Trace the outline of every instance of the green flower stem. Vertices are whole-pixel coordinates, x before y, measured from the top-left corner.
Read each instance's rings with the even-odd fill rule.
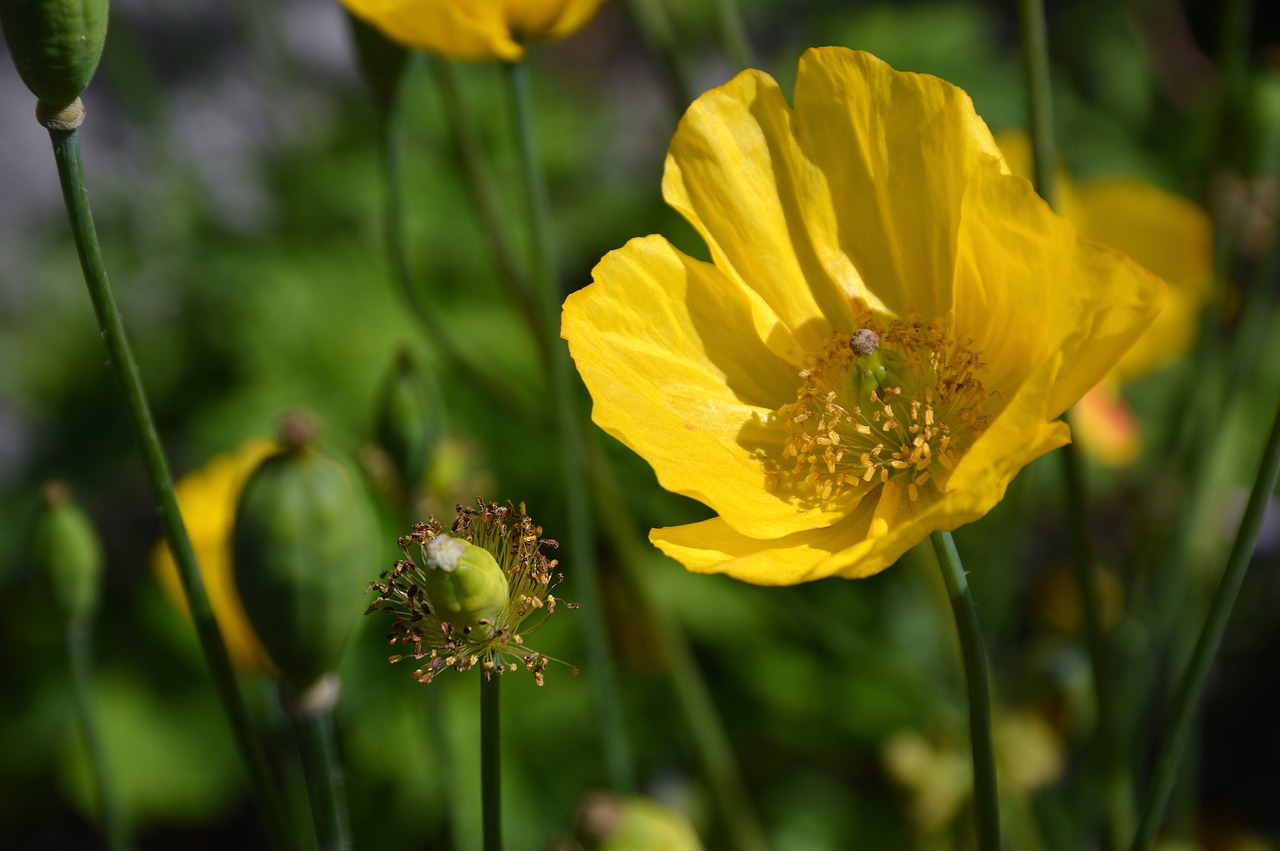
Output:
[[[535,418],[540,409],[520,386],[489,370],[471,347],[460,346],[446,328],[439,315],[423,297],[410,272],[404,228],[404,213],[403,130],[398,98],[384,117],[381,128],[385,193],[384,220],[385,246],[395,281],[403,300],[421,326],[427,339],[442,352],[446,358],[468,370],[488,391],[493,398],[506,401],[526,417]]]
[[[550,361],[550,378],[561,452],[561,479],[568,501],[568,560],[577,581],[587,639],[588,662],[593,673],[601,735],[610,782],[616,791],[627,792],[634,788],[634,767],[623,724],[617,681],[604,624],[598,567],[595,561],[595,531],[582,454],[586,445],[582,416],[573,381],[573,369],[566,346],[559,339],[561,293],[558,284],[547,189],[536,146],[529,72],[525,62],[505,65],[525,189],[532,246],[532,279],[540,310],[540,327]]]
[[[480,677],[481,761],[481,787],[483,822],[483,851],[502,851],[501,792],[500,674],[483,670]]]
[[[431,57],[448,120],[454,135],[455,147],[491,246],[499,275],[510,299],[517,305],[532,328],[538,328],[538,310],[528,277],[522,270],[507,230],[506,221],[491,178],[481,157],[477,132],[463,103],[453,64],[447,60]],[[535,334],[539,347],[546,343],[542,336]]]
[[[683,60],[677,48],[677,43],[668,12],[661,0],[630,0],[629,6],[632,17],[646,42],[658,55],[665,69],[669,85],[669,94],[677,116],[694,100],[694,90]]]
[[[282,686],[281,700],[292,723],[301,758],[319,851],[342,851],[352,848],[347,810],[344,794],[343,773],[335,736],[333,707],[337,694],[337,678],[325,677],[306,695],[291,694],[286,686]]]
[[[1033,150],[1034,184],[1038,193],[1053,207],[1057,207],[1056,165],[1057,155],[1053,132],[1053,115],[1045,17],[1042,0],[1018,0],[1018,13],[1020,36],[1027,87],[1029,128]]]
[[[283,803],[253,731],[238,688],[173,490],[172,480],[148,405],[141,378],[129,346],[109,282],[89,206],[77,131],[49,130],[66,208],[86,283],[108,354],[128,407],[148,479],[169,547],[173,553],[191,616],[217,691],[259,800],[276,834],[276,840],[293,848],[294,839]]]
[[[1098,716],[1099,752],[1106,783],[1105,798],[1108,804],[1110,847],[1120,848],[1133,831],[1135,822],[1134,801],[1127,749],[1120,734],[1109,668],[1099,580],[1099,569],[1089,530],[1085,508],[1088,504],[1081,461],[1074,444],[1067,444],[1061,451],[1067,485],[1068,510],[1074,549],[1074,565],[1083,613],[1087,648],[1091,663],[1095,703]]]
[[[94,782],[103,831],[110,851],[126,851],[132,847],[119,799],[108,775],[108,769],[99,729],[93,694],[92,638],[90,624],[80,620],[73,620],[67,624],[66,632],[73,703],[78,725],[85,745]]]
[[[754,67],[755,59],[746,34],[746,30],[737,0],[716,0],[716,4],[722,41],[731,60],[740,70]]]
[[[1250,561],[1267,503],[1280,477],[1280,410],[1277,411],[1256,480],[1219,585],[1210,605],[1210,610],[1176,694],[1169,729],[1162,742],[1156,759],[1154,775],[1143,808],[1131,851],[1147,851],[1151,848],[1178,774],[1178,765],[1189,738],[1200,695],[1212,661],[1220,644]]]
[[[650,622],[670,675],[677,702],[688,730],[695,754],[730,838],[730,847],[738,851],[765,851],[768,847],[763,830],[752,806],[727,734],[721,722],[709,689],[700,672],[681,624],[666,602],[653,593],[652,586],[641,566],[643,544],[636,532],[637,524],[631,516],[611,465],[596,441],[591,441],[591,470],[594,489],[600,496],[602,522],[618,552],[619,560]]]
[[[939,531],[932,534],[931,540],[941,568],[954,613],[965,671],[969,702],[970,732],[973,760],[975,813],[977,825],[978,847],[981,851],[1000,851],[999,805],[991,725],[990,699],[986,658],[975,606],[967,581],[966,575],[953,539],[949,532]]]

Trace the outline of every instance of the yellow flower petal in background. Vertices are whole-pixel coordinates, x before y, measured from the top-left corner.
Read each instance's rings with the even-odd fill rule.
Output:
[[[1061,168],[1058,175],[1061,212],[1084,236],[1117,248],[1169,283],[1169,297],[1165,310],[1121,359],[1111,377],[1121,384],[1144,376],[1188,351],[1199,330],[1199,316],[1212,295],[1212,225],[1206,212],[1192,202],[1136,178],[1120,177],[1074,182]],[[1031,148],[1026,134],[1004,132],[997,140],[1013,172],[1029,178],[1031,171]]]
[[[456,59],[497,59],[509,62],[519,61],[525,52],[520,42],[526,39],[551,40],[563,38],[575,32],[593,16],[603,0],[341,0],[348,10],[400,44]]]
[[[789,584],[828,576],[861,577],[882,570],[934,530],[955,528],[991,510],[1021,467],[1069,439],[1057,417],[1108,372],[1159,311],[1166,286],[1125,256],[1082,237],[1011,174],[965,93],[931,76],[898,73],[866,53],[822,47],[802,57],[792,109],[771,77],[752,70],[699,98],[680,123],[667,159],[663,196],[707,239],[713,264],[687,258],[658,236],[634,240],[600,261],[591,284],[565,302],[562,332],[594,400],[593,420],[650,462],[663,486],[702,501],[720,516],[701,523],[652,531],[653,543],[694,571],[723,573],[760,584]]]
[[[234,582],[231,549],[231,537],[236,504],[247,480],[263,459],[278,448],[272,441],[256,440],[245,444],[233,453],[216,456],[201,468],[181,478],[175,485],[175,491],[214,614],[232,662],[240,672],[276,675],[276,669],[249,623]],[[185,611],[186,603],[177,569],[167,544],[162,541],[152,551],[152,566],[168,597]]]

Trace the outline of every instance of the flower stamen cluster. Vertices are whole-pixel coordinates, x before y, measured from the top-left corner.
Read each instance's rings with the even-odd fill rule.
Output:
[[[380,595],[365,612],[383,611],[396,619],[386,636],[390,646],[407,648],[408,652],[388,657],[392,664],[410,658],[424,662],[412,674],[421,683],[430,683],[439,672],[451,668],[461,672],[479,666],[486,677],[525,667],[541,686],[551,657],[525,646],[525,637],[540,628],[559,605],[577,609],[577,605],[557,599],[550,591],[563,580],[563,574],[554,572],[558,563],[542,551],[558,547],[557,541],[541,537],[542,530],[520,508],[477,500],[474,507],[457,506],[457,516],[447,532],[435,517],[415,524],[409,535],[398,538],[398,544],[405,556],[366,588]],[[445,592],[427,576],[444,551],[455,549],[450,539],[484,549],[495,560],[506,581],[505,600],[500,600],[494,611],[474,618],[445,616],[451,605],[456,611],[456,600],[432,599],[431,587],[438,596]],[[541,614],[531,627],[522,629],[523,621],[536,612]]]
[[[905,482],[907,499],[915,503],[926,484],[937,487],[975,439],[985,431],[1000,406],[999,394],[989,394],[978,377],[984,366],[968,340],[954,340],[944,319],[925,320],[915,313],[886,322],[864,312],[854,333],[836,332],[808,368],[801,371],[796,400],[781,407],[775,415],[786,430],[781,462],[770,473],[770,485],[807,505],[825,504],[859,496],[894,479]]]

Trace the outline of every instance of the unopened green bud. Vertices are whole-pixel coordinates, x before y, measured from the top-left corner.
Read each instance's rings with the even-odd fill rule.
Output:
[[[848,376],[848,388],[849,398],[856,400],[863,405],[872,402],[871,394],[875,393],[878,399],[883,400],[886,389],[899,387],[903,384],[905,361],[898,353],[880,347],[880,336],[870,329],[862,328],[851,334],[850,346],[855,357]]]
[[[625,797],[605,792],[596,792],[587,797],[579,811],[577,832],[585,847],[591,851],[648,851],[653,848],[668,851],[700,851],[703,847],[690,823],[678,813],[648,799],[631,796]]]
[[[45,486],[42,497],[44,505],[35,524],[32,546],[32,553],[36,566],[47,578],[51,586],[53,600],[62,614],[69,620],[91,618],[99,604],[103,555],[97,534],[87,516],[72,500],[68,488],[60,482],[51,482]]]
[[[493,555],[483,548],[447,534],[440,534],[424,545],[427,598],[442,620],[456,629],[482,637],[490,635],[497,626],[508,601],[508,580]]]
[[[391,456],[403,484],[410,488],[420,482],[426,469],[431,452],[442,431],[440,412],[441,408],[426,379],[416,367],[408,350],[402,350],[382,389],[376,427],[376,441]]]
[[[363,493],[344,467],[312,444],[305,420],[293,417],[280,429],[285,450],[264,460],[245,485],[237,508],[233,540],[233,551],[236,585],[253,629],[288,683],[303,690],[336,668],[360,609],[357,589],[375,551],[368,509]]]
[[[98,65],[106,37],[108,14],[108,0],[0,0],[0,20],[9,49],[20,76],[43,106],[42,113],[54,114],[74,103],[88,85]]]

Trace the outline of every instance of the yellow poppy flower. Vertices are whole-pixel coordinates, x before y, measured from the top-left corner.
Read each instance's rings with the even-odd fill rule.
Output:
[[[232,662],[238,671],[276,676],[277,670],[250,625],[235,585],[232,561],[231,540],[236,504],[247,480],[261,462],[278,447],[272,441],[254,440],[245,444],[234,453],[215,456],[203,467],[181,478],[175,485],[175,492],[200,569],[213,612]],[[185,611],[186,603],[176,565],[166,543],[162,540],[152,549],[152,567],[168,597]]]
[[[1167,305],[1150,328],[1121,359],[1104,382],[1084,397],[1071,411],[1070,418],[1078,443],[1093,460],[1108,466],[1125,466],[1137,460],[1142,444],[1139,424],[1119,394],[1120,385],[1145,376],[1190,350],[1199,331],[1200,316],[1212,296],[1212,224],[1206,212],[1192,202],[1136,178],[1122,177],[1073,182],[1060,168],[1058,182],[1061,212],[1082,234],[1124,252],[1170,284]],[[1013,173],[1029,177],[1033,166],[1029,139],[1024,133],[1003,133],[996,139]]]
[[[520,61],[524,52],[521,40],[557,40],[571,35],[591,19],[604,0],[341,0],[348,10],[400,44],[456,59],[498,59],[509,62]]]
[[[636,239],[602,259],[591,284],[566,300],[562,331],[594,401],[593,420],[651,463],[662,486],[704,502],[720,516],[703,522],[651,531],[652,542],[693,571],[722,573],[760,584],[790,584],[829,576],[862,577],[881,571],[934,530],[953,529],[990,511],[1023,465],[1070,440],[1068,427],[1057,418],[1109,370],[1155,316],[1164,298],[1165,284],[1118,252],[1083,238],[1035,195],[1028,181],[1012,175],[966,93],[934,77],[897,72],[873,56],[840,48],[807,51],[800,63],[792,109],[772,77],[750,70],[699,98],[684,116],[668,151],[663,196],[695,226],[709,246],[712,264],[685,256],[659,235]]]

